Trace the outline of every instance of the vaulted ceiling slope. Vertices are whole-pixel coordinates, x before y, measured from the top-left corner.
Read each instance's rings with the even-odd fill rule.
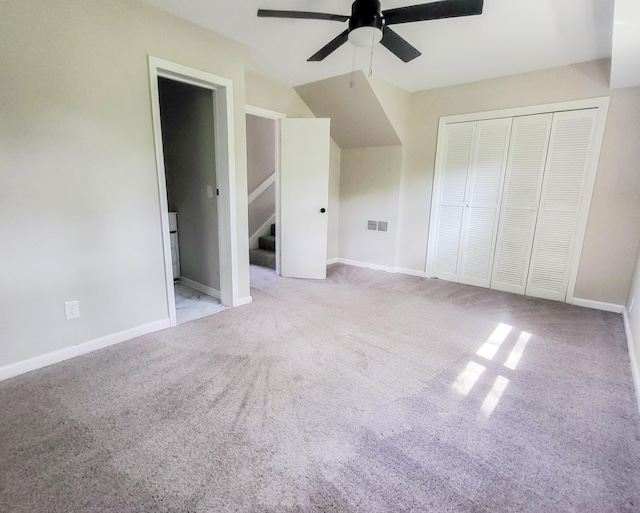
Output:
[[[296,87],[296,91],[318,118],[331,118],[331,136],[341,149],[354,148],[392,146],[401,145],[401,140],[388,115],[368,79],[362,71],[357,71],[352,74],[347,74]]]
[[[614,0],[485,0],[483,15],[397,25],[397,32],[422,52],[422,56],[406,65],[378,44],[373,55],[373,71],[375,75],[411,92],[561,66],[611,57],[614,9]],[[257,18],[257,8],[312,11],[349,15],[352,0],[142,0],[147,3],[247,45],[249,69],[276,78],[287,85],[296,86],[347,73],[351,70],[354,55],[352,45],[345,44],[322,62],[306,62],[308,58],[346,28],[345,23],[333,21]],[[370,53],[365,47],[356,52],[356,68],[368,70]],[[382,0],[383,9],[390,9],[421,3],[421,0]],[[615,0],[631,5],[638,0]]]

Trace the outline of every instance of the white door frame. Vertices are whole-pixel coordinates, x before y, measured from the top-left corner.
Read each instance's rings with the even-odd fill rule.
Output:
[[[445,134],[445,128],[447,124],[527,115],[596,108],[598,112],[594,129],[592,152],[590,156],[585,178],[584,193],[576,227],[576,235],[569,268],[569,282],[565,302],[573,303],[579,264],[581,256],[596,175],[609,105],[610,97],[600,97],[588,99],[500,110],[440,117],[439,121],[436,152],[436,159],[430,217],[425,271],[427,277],[433,276],[433,264],[435,256],[435,245],[437,238],[437,211],[440,200],[442,171],[444,164],[444,156],[442,151]]]
[[[149,56],[149,73],[156,160],[165,273],[166,299],[171,327],[177,324],[169,230],[168,205],[160,113],[158,78],[162,77],[212,90],[214,98],[214,141],[216,152],[216,185],[220,192],[218,199],[218,232],[220,272],[220,300],[226,306],[238,306],[243,302],[238,296],[238,260],[236,197],[234,121],[233,110],[233,81],[213,74],[151,56]]]
[[[276,274],[280,275],[280,263],[281,235],[280,230],[281,224],[280,213],[281,215],[280,200],[280,175],[281,125],[280,121],[286,117],[287,114],[249,105],[245,105],[245,113],[256,116],[274,120],[275,122],[275,139],[276,143],[275,156],[275,196],[276,236]]]

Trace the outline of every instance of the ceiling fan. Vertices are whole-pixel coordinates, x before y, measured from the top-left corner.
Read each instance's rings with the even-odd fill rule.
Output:
[[[357,46],[372,46],[379,42],[400,59],[406,63],[420,56],[420,52],[389,27],[390,25],[481,14],[483,9],[483,0],[445,0],[381,11],[380,0],[356,0],[352,5],[352,16],[312,12],[259,9],[257,15],[261,17],[322,20],[342,22],[349,22],[348,28],[307,60],[310,61],[321,61],[348,41]]]

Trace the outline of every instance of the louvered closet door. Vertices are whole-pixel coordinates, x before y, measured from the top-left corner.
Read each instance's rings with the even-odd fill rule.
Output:
[[[525,293],[541,189],[553,116],[552,113],[514,118],[504,188],[492,275],[491,288],[521,294]]]
[[[571,258],[588,163],[591,151],[597,109],[554,113],[548,156],[545,170],[526,292],[527,295],[549,299],[564,301],[566,296]]]
[[[444,159],[440,176],[440,183],[435,185],[440,191],[440,200],[438,204],[434,204],[433,214],[437,220],[436,228],[434,261],[431,276],[453,281],[458,281],[458,258],[463,215],[465,207],[465,197],[469,173],[472,160],[472,152],[476,126],[475,122],[468,123],[450,124],[446,126]]]
[[[462,226],[459,260],[460,260],[459,277],[460,282],[489,288],[490,283],[503,184],[511,130],[512,118],[504,118],[477,122],[474,153],[466,194]]]

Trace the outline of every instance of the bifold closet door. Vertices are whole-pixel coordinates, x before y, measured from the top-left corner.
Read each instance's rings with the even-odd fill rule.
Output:
[[[459,258],[460,266],[458,271],[459,281],[468,284],[486,287],[490,285],[501,199],[512,123],[512,118],[504,118],[477,122],[473,158],[466,189],[465,206],[463,216]]]
[[[430,271],[431,276],[453,281],[489,287],[502,188],[511,128],[511,118],[500,119],[447,125],[444,141],[445,146],[441,172],[436,187],[439,198],[433,209],[437,230],[434,239],[433,267]]]
[[[580,209],[583,198],[587,172],[592,150],[597,109],[587,109],[574,111],[560,112],[554,114],[540,201],[528,279],[525,293],[531,296],[562,301],[566,299],[571,263],[573,252],[580,249],[574,247]]]
[[[444,155],[440,172],[434,185],[436,191],[432,213],[436,221],[435,227],[437,232],[434,237],[432,267],[429,271],[431,276],[451,281],[458,281],[458,258],[468,178],[472,161],[476,128],[476,122],[446,124],[443,141],[444,145]],[[440,200],[435,200],[438,195]]]
[[[517,117],[513,119],[511,139],[497,239],[491,284],[491,288],[521,294],[525,293],[543,178],[553,117],[552,113]]]

